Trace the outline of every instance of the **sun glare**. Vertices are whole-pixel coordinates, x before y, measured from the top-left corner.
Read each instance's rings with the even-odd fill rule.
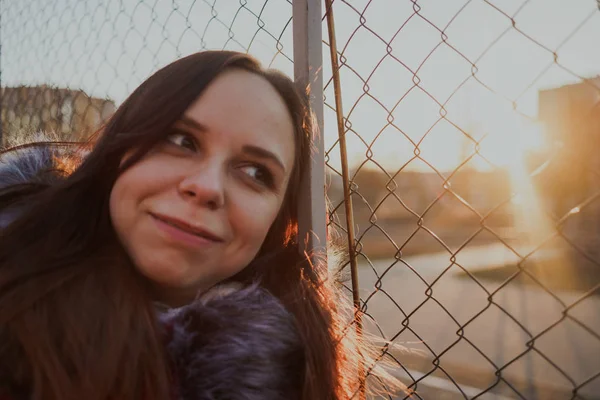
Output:
[[[527,156],[534,152],[540,152],[546,149],[546,141],[541,125],[531,121],[520,115],[513,114],[494,119],[483,128],[481,132],[476,132],[477,137],[482,137],[479,147],[479,154],[493,166],[481,161],[476,165],[481,169],[487,169],[495,167],[500,167],[509,169],[511,173],[526,173],[524,166]]]

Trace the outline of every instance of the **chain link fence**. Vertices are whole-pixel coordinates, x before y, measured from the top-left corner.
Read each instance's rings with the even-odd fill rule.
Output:
[[[600,56],[600,13],[596,2],[520,1],[370,1],[335,1],[329,12],[334,15],[335,29],[325,41],[337,57],[325,61],[325,132],[341,130],[340,137],[325,136],[332,211],[330,223],[345,234],[340,243],[350,237],[348,269],[357,269],[364,328],[383,339],[382,356],[399,366],[394,372],[413,391],[404,398],[467,399],[600,399],[600,287],[599,220]]]
[[[156,1],[125,1],[32,0],[18,1],[2,0],[2,125],[5,141],[14,132],[43,129],[55,131],[59,134],[84,136],[95,130],[138,85],[154,71],[179,57],[205,49],[223,49],[250,52],[265,64],[289,73],[293,73],[291,20],[293,15],[291,1],[210,1],[206,0]]]
[[[381,339],[381,356],[390,372],[410,389],[391,398],[430,399],[600,399],[600,200],[600,50],[600,13],[597,1],[371,0],[338,1],[323,3],[324,131],[327,193],[331,203],[330,226],[341,235],[333,239],[349,251],[347,288],[362,311],[361,329]],[[229,49],[249,52],[266,64],[293,76],[294,62],[291,0],[78,1],[74,0],[0,0],[0,57],[2,137],[5,144],[24,131],[51,130],[71,138],[91,133],[153,71],[178,57],[204,49]]]

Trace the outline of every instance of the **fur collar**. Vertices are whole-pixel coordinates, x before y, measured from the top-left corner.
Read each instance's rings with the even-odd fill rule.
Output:
[[[56,146],[40,145],[25,145],[4,153],[0,153],[0,193],[10,192],[10,187],[35,186],[49,186],[62,179],[61,174],[60,158],[66,153],[65,149]],[[17,202],[0,210],[0,228],[4,228],[10,224],[22,211],[22,209],[27,205]]]
[[[191,304],[177,309],[157,310],[159,321],[164,329],[166,348],[175,372],[174,381],[175,399],[180,400],[286,400],[300,398],[304,360],[302,345],[295,324],[295,319],[273,295],[256,284],[245,288],[214,289]],[[37,146],[4,154],[0,158],[0,191],[15,185],[31,184],[38,185],[51,185],[61,177],[57,174],[57,160],[61,151],[45,146]],[[0,228],[7,227],[21,211],[23,205],[0,210]]]
[[[167,349],[173,361],[177,379],[178,398],[184,400],[217,400],[279,400],[299,398],[302,375],[303,356],[301,343],[292,317],[275,297],[256,284],[227,294],[213,296],[207,300],[200,299],[185,307],[169,311],[160,317],[167,330]]]

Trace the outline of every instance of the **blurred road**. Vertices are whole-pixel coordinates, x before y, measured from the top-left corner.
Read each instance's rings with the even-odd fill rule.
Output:
[[[497,369],[502,369],[501,375],[528,400],[573,398],[572,390],[600,372],[600,340],[590,331],[600,335],[600,295],[587,297],[563,315],[564,307],[576,303],[583,293],[552,290],[555,297],[534,285],[524,285],[512,282],[496,291],[502,282],[498,281],[480,281],[491,294],[492,304],[481,286],[454,265],[434,283],[428,300],[426,282],[430,284],[451,264],[449,253],[437,253],[406,258],[404,263],[393,259],[373,261],[372,266],[362,261],[359,274],[362,299],[366,299],[374,290],[377,280],[376,271],[380,276],[396,261],[382,279],[381,289],[368,300],[367,313],[377,321],[379,328],[372,323],[365,323],[369,330],[408,349],[408,351],[394,350],[395,354],[409,370],[425,372],[432,370],[434,357],[428,347],[437,354],[443,353],[439,362],[442,369],[460,383],[471,387],[483,389],[493,385],[497,380],[495,373]],[[463,249],[457,256],[456,262],[471,271],[477,268],[487,268],[512,262],[517,258],[502,244]],[[580,398],[600,400],[600,377],[596,377],[579,389]],[[519,398],[505,383],[500,382],[493,390],[510,398]],[[402,321],[408,316],[408,327],[399,336],[394,337],[403,327]],[[472,320],[465,328],[461,339],[458,326]],[[529,349],[528,344],[536,335],[541,335],[530,344],[534,349],[518,357]],[[496,399],[494,395],[484,395],[478,399]],[[438,370],[436,376],[445,379],[444,373]],[[541,253],[540,258],[553,256],[548,253]],[[421,382],[427,386],[427,377]]]

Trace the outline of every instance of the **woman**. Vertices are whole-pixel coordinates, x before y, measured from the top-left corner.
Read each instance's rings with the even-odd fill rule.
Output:
[[[80,164],[76,160],[82,149],[70,152],[58,143],[15,148],[3,156],[5,165],[0,173],[0,220],[6,227],[0,232],[0,385],[11,398],[56,399],[343,399],[356,387],[346,369],[350,363],[342,344],[342,328],[333,289],[321,271],[298,254],[296,200],[305,162],[309,159],[311,120],[292,82],[280,73],[262,69],[254,59],[239,53],[217,51],[193,54],[162,68],[136,89],[109,120]],[[157,313],[157,304],[161,304],[168,311]]]

